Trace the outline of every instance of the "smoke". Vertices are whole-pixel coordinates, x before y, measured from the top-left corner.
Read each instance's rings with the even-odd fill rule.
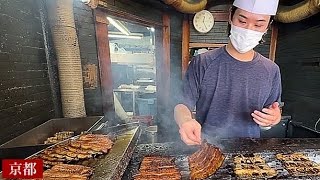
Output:
[[[223,144],[222,144],[220,140],[221,140],[220,138],[216,136],[214,137],[205,137],[209,135],[203,134],[202,134],[202,143],[205,142],[206,142],[216,147],[217,147],[223,151],[225,148]]]
[[[159,130],[168,141],[180,141],[179,129],[175,121],[174,116],[174,107],[181,102],[182,86],[182,81],[181,76],[182,78],[181,67],[181,54],[178,54],[179,50],[175,50],[172,46],[177,46],[181,47],[181,41],[179,45],[179,43],[171,42],[171,52],[178,52],[174,53],[174,57],[171,57],[170,72],[170,89],[164,89],[161,85],[157,87],[157,93],[161,92],[159,93],[164,93],[164,91],[169,91],[169,101],[166,105],[161,97],[157,96],[160,103],[158,103],[158,110],[157,115]],[[161,76],[161,72],[157,72],[157,76]],[[164,77],[158,78],[160,79]],[[165,140],[162,141],[165,142]]]
[[[228,128],[224,129],[220,128],[216,128],[214,131],[214,133],[206,132],[202,131],[201,138],[202,142],[205,141],[206,141],[211,144],[215,146],[220,148],[221,149],[225,149],[225,147],[221,142],[222,138],[221,138],[222,136],[220,135],[226,134],[226,132]]]

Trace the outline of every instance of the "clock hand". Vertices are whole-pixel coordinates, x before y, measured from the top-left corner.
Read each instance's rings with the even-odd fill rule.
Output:
[[[206,29],[207,29],[205,22],[205,17],[204,15],[203,22],[203,23]]]
[[[203,22],[204,25],[207,30],[207,27],[205,23]]]

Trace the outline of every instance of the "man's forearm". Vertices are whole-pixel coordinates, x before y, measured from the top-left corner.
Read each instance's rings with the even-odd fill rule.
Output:
[[[192,114],[188,108],[188,107],[182,104],[179,104],[175,106],[174,112],[174,116],[175,120],[179,127],[185,122],[191,120],[192,118]]]

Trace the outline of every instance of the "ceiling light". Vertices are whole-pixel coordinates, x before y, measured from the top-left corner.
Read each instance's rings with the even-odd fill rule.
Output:
[[[146,28],[152,32],[156,32],[155,31],[154,27],[148,27]]]
[[[130,35],[130,32],[120,21],[112,19],[111,17],[107,17],[108,21],[121,32],[126,35]]]
[[[109,34],[108,37],[116,38],[120,38],[135,39],[142,39],[143,37],[142,36],[130,35],[125,35],[113,34]]]
[[[119,35],[123,35],[121,32],[109,31],[108,34],[114,34]],[[139,36],[143,37],[144,35],[141,33],[130,33],[130,35]]]
[[[128,36],[123,34],[119,32],[110,31],[108,34],[109,37],[122,38],[137,39],[141,39],[145,36],[141,33],[130,33],[130,35]]]

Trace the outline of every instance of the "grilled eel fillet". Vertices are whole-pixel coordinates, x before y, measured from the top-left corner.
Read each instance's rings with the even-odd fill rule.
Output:
[[[46,138],[48,139],[43,143],[46,144],[52,144],[57,143],[64,140],[69,138],[73,136],[74,134],[74,132],[72,131],[63,131],[55,133],[53,137]]]
[[[111,148],[113,144],[113,143],[107,136],[103,135],[89,134],[88,134],[80,136],[78,139],[65,144],[61,144],[45,150],[36,157],[36,158],[40,158],[44,160],[44,165],[47,166],[53,166],[58,164],[62,164],[64,162],[77,161],[83,159],[87,159],[91,158],[95,155],[100,154],[104,154],[108,153]]]
[[[291,175],[296,176],[316,176],[320,175],[320,164],[316,164],[318,163],[312,161],[307,157],[301,153],[292,153],[288,154],[277,154],[276,157],[277,159],[281,161],[281,162]]]
[[[89,178],[89,176],[91,176],[93,172],[91,168],[85,166],[79,165],[59,164],[61,165],[56,165],[51,168],[51,169],[44,171],[43,175],[43,179],[72,179],[85,180]]]
[[[89,167],[84,166],[80,165],[61,164],[60,165],[56,165],[51,168],[50,170],[56,171],[69,173],[74,174],[78,174],[88,176],[92,175],[93,172],[91,168]]]
[[[176,167],[175,163],[175,159],[172,157],[162,157],[152,156],[150,157],[145,157],[142,162],[139,169],[140,173],[134,176],[134,180],[166,180],[170,179],[175,180],[180,180],[181,178],[180,172],[178,168]]]
[[[160,167],[175,166],[174,161],[175,161],[174,157],[161,157],[153,156],[151,157],[144,157],[144,158],[140,166],[140,170],[142,168],[148,168],[155,167],[159,168]]]
[[[43,178],[31,179],[34,180],[86,180],[91,176],[93,172],[92,168],[80,165],[75,165],[63,164],[59,164],[61,165],[56,165],[54,166],[50,169],[43,172]],[[25,180],[23,179],[17,179],[20,180]]]
[[[179,180],[181,179],[180,175],[137,175],[133,178],[136,180]]]
[[[90,149],[94,151],[105,153],[109,153],[108,152],[111,148],[113,144],[113,142],[105,135],[88,134],[80,137],[75,141],[71,142],[71,146],[77,148],[81,148],[86,150]]]
[[[277,174],[276,170],[270,167],[269,166],[262,157],[256,154],[241,154],[235,156],[233,161],[235,165],[234,170],[235,173],[238,177],[243,178],[270,178],[276,176]]]
[[[201,148],[193,154],[188,157],[189,166],[190,172],[191,170],[190,176],[192,180],[199,179],[204,179],[215,173],[222,164],[225,158],[220,149],[207,143],[208,142],[204,142],[201,146]]]

